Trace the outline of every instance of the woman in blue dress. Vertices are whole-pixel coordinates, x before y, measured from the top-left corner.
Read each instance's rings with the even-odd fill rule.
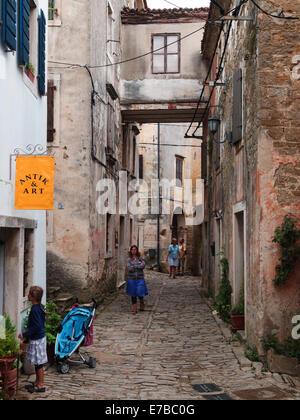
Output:
[[[145,263],[138,250],[138,247],[134,245],[130,248],[129,257],[127,261],[128,276],[127,283],[127,295],[131,296],[133,308],[133,315],[137,315],[137,297],[140,301],[140,311],[144,311],[145,308],[144,297],[148,295],[148,291],[146,283],[144,277],[144,273]]]

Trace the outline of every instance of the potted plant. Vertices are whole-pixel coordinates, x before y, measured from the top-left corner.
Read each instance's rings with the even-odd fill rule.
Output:
[[[10,391],[17,388],[16,383],[18,377],[17,370],[17,366],[14,365],[20,353],[20,346],[19,342],[16,337],[16,329],[8,315],[4,315],[5,324],[5,328],[3,336],[1,336],[0,341],[0,370],[1,374],[2,384],[4,399],[9,399],[11,396]],[[14,386],[11,385],[14,383]]]
[[[235,331],[241,330],[245,330],[245,310],[244,297],[244,293],[243,288],[241,291],[239,303],[232,309],[231,313],[231,317],[232,329]]]
[[[226,323],[230,323],[231,301],[232,289],[229,278],[229,264],[228,259],[224,256],[224,252],[222,252],[218,255],[221,256],[220,265],[222,272],[222,277],[218,295],[216,298],[215,309],[218,313],[220,318]]]
[[[30,62],[28,67],[25,67],[25,72],[28,77],[31,81],[33,83],[34,83],[35,77],[35,69],[32,63]]]
[[[48,302],[46,306],[46,325],[47,347],[47,353],[49,364],[53,364],[55,360],[55,346],[57,333],[61,323],[61,317],[58,312],[56,304],[52,302]]]
[[[18,386],[18,364],[17,360],[16,360],[11,368],[7,373],[5,380],[5,385],[7,390],[6,394],[6,398],[11,399],[17,396],[16,395],[16,394]]]

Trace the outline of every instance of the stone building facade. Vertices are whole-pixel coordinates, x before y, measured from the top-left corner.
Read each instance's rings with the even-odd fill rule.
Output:
[[[272,241],[276,228],[280,226],[288,213],[300,216],[300,166],[299,120],[300,104],[299,89],[300,77],[299,66],[300,42],[299,21],[269,17],[250,1],[245,3],[235,15],[236,20],[207,25],[203,45],[203,54],[209,64],[217,44],[210,80],[215,81],[218,70],[222,67],[211,103],[210,118],[215,114],[221,121],[219,132],[213,137],[208,128],[208,117],[204,122],[205,146],[203,150],[206,206],[204,223],[202,227],[206,245],[203,249],[204,283],[214,296],[218,293],[220,280],[219,254],[222,250],[229,262],[231,283],[233,288],[232,304],[238,303],[241,290],[244,290],[245,298],[246,335],[248,340],[262,351],[260,338],[272,333],[277,333],[280,340],[284,341],[290,334],[293,327],[292,318],[299,309],[299,262],[286,284],[276,288],[273,282],[281,253],[280,248]],[[277,17],[279,8],[284,8],[284,16],[299,16],[300,4],[288,0],[283,3],[277,0],[260,2],[260,7]],[[235,8],[236,2],[227,0],[218,2],[226,11]],[[221,14],[217,6],[211,5],[209,19],[217,19]]]
[[[49,213],[47,221],[48,235],[47,269],[49,286],[61,286],[63,291],[75,293],[83,297],[102,296],[124,282],[125,268],[125,257],[130,243],[136,242],[136,219],[126,214],[120,215],[117,206],[114,211],[107,209],[101,213],[98,204],[104,192],[98,182],[104,179],[110,179],[114,182],[116,193],[116,203],[118,203],[119,171],[125,170],[129,179],[136,176],[138,170],[137,159],[138,130],[134,124],[122,125],[120,109],[120,65],[116,64],[123,58],[121,44],[121,10],[124,6],[137,7],[144,7],[146,3],[138,4],[134,1],[104,0],[81,0],[73,4],[60,0],[56,0],[53,7],[54,13],[49,10],[49,69],[48,102],[48,148],[56,154],[55,203],[54,212]]]

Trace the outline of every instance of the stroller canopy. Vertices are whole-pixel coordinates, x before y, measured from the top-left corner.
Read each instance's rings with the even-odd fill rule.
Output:
[[[61,324],[59,333],[57,337],[55,351],[55,355],[62,359],[69,357],[73,354],[82,343],[87,335],[90,327],[92,323],[95,312],[95,308],[73,308],[65,318]]]

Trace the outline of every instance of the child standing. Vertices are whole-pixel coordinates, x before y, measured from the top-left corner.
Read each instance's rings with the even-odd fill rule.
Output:
[[[20,339],[29,338],[30,342],[27,354],[27,359],[31,364],[35,366],[36,376],[36,381],[34,385],[29,385],[25,388],[31,393],[37,392],[43,394],[46,390],[44,386],[44,364],[48,363],[47,354],[47,348],[45,326],[45,309],[41,303],[43,295],[43,289],[37,285],[30,288],[28,296],[28,300],[33,304],[29,315],[28,326],[28,330],[19,336]]]

